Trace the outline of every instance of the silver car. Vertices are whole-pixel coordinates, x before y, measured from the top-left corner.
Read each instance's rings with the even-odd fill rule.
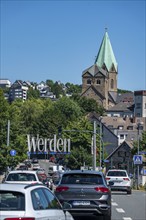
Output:
[[[31,184],[27,185],[23,184],[10,184],[12,183],[7,184],[3,183],[4,184],[0,184],[0,220],[9,220],[7,219],[16,220],[48,220],[46,219],[53,220],[73,220],[71,214],[63,209],[60,203],[53,193],[46,187],[44,185],[36,184]],[[65,207],[69,207],[71,206],[67,204],[68,203],[64,204],[64,209]]]
[[[129,177],[127,172],[126,170],[116,169],[111,169],[113,170],[108,170],[106,175],[106,179],[107,183],[110,187],[112,191],[126,191],[128,195],[132,193],[132,185],[130,177]]]
[[[104,220],[111,220],[111,192],[106,183],[106,181],[102,172],[93,171],[89,170],[71,170],[73,171],[68,171],[63,173],[61,179],[54,192],[57,197],[60,201],[61,203],[65,202],[70,203],[71,207],[68,211],[74,216],[97,216],[98,220],[98,216],[102,216]]]

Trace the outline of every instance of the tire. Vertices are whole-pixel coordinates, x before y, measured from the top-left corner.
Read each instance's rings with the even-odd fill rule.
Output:
[[[103,216],[103,220],[111,220],[111,216],[107,215],[105,216]]]
[[[128,195],[132,194],[132,190],[128,190],[127,193],[128,194],[130,194]]]

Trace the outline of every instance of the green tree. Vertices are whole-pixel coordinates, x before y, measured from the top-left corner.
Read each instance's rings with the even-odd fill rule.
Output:
[[[60,98],[58,97],[63,96],[65,95],[64,89],[63,91],[62,85],[57,82],[55,82],[53,86],[51,87],[51,91],[54,92],[52,93],[56,95],[56,98]]]
[[[65,130],[64,132],[63,130],[63,137],[70,138],[71,140],[71,154],[65,156],[65,160],[67,167],[68,167],[72,169],[78,169],[85,164],[88,166],[92,166],[91,144],[91,143],[93,131],[93,125],[84,117],[81,118],[73,122],[69,123]]]
[[[143,151],[146,152],[146,131],[143,131],[142,133],[142,137],[139,141],[139,151]],[[133,155],[137,154],[138,150],[138,141],[135,141],[134,144],[134,148],[133,146],[132,153]]]
[[[103,115],[105,111],[103,107],[98,104],[94,99],[92,99],[85,97],[81,97],[77,95],[73,96],[73,98],[79,105],[82,109],[82,110],[84,113],[85,114],[92,112],[95,112],[100,115]]]
[[[34,99],[40,98],[40,94],[39,90],[35,89],[34,89],[31,87],[30,87],[27,92],[27,99],[29,99],[36,98]]]
[[[75,85],[68,82],[68,83],[65,84],[65,85],[67,88],[66,93],[73,94],[81,94],[82,89],[81,85]]]

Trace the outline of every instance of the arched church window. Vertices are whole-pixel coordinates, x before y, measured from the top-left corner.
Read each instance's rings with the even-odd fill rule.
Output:
[[[91,84],[91,80],[89,78],[87,81],[87,84]]]
[[[97,80],[97,85],[100,85],[101,83],[101,82],[98,78]]]
[[[111,87],[113,90],[114,86],[114,81],[115,80],[111,79]]]

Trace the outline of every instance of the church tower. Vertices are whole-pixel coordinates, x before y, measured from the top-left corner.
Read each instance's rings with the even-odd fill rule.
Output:
[[[109,37],[107,31],[106,31],[103,38],[101,45],[93,66],[90,67],[83,71],[82,76],[82,96],[86,96],[86,97],[95,99],[96,101],[106,109],[110,107],[115,105],[116,101],[117,91],[117,81],[118,67],[112,48]]]

